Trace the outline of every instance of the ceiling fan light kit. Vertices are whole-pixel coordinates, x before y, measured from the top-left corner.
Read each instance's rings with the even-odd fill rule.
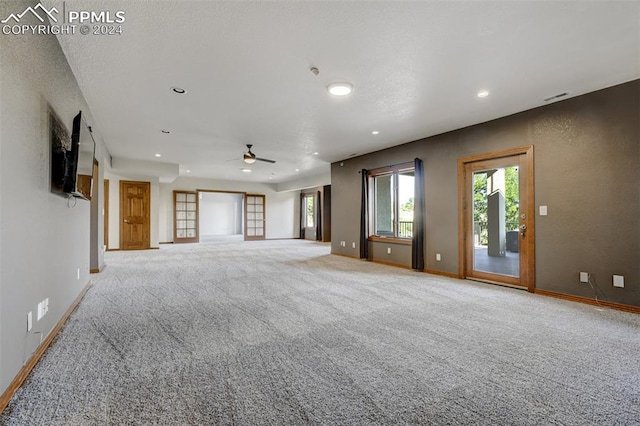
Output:
[[[256,162],[257,161],[267,162],[268,163],[275,164],[276,162],[277,161],[263,158],[258,158],[251,150],[251,149],[253,145],[251,144],[247,144],[248,151],[247,152],[243,154],[243,161],[248,164],[252,164]]]

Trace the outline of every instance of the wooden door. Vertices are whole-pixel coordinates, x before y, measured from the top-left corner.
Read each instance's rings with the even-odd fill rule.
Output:
[[[266,199],[265,195],[261,195],[247,194],[245,198],[246,202],[245,229],[245,240],[264,240],[266,232]]]
[[[150,182],[120,181],[120,249],[125,250],[150,249]]]
[[[460,159],[459,166],[461,219],[460,266],[462,277],[478,280],[522,287],[531,291],[535,289],[534,268],[534,231],[533,150],[532,146]]]

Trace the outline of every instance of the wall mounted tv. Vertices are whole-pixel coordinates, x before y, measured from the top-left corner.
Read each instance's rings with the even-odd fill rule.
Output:
[[[73,120],[73,127],[70,144],[68,142],[68,134],[55,115],[51,113],[51,160],[51,191],[57,194],[91,200],[93,185],[93,170],[95,150],[95,144],[90,127],[86,123],[80,111]]]

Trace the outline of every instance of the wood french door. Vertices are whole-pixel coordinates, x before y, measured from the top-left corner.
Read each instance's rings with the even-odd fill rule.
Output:
[[[150,182],[125,181],[120,181],[120,249],[125,250],[150,249]]]
[[[460,277],[520,287],[533,291],[535,287],[534,258],[535,244],[533,152],[533,146],[462,158],[458,160],[459,201],[459,230],[461,237],[459,251],[459,271]]]
[[[245,198],[245,213],[245,240],[264,240],[266,232],[266,199],[265,195],[247,194]]]
[[[198,219],[199,203],[198,193],[194,191],[174,191],[174,243],[194,243],[199,241]]]

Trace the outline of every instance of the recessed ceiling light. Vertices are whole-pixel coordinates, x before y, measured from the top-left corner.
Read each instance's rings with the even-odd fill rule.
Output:
[[[380,132],[376,130],[375,130],[371,132],[373,135],[378,135]]]
[[[171,87],[171,90],[176,93],[179,94],[185,94],[186,92],[186,90],[182,88],[178,87]]]
[[[319,155],[319,152],[313,152],[313,155]]]
[[[327,90],[334,96],[343,96],[347,95],[351,93],[353,89],[353,85],[349,83],[343,82],[337,82],[331,84],[327,86]]]
[[[252,170],[247,168],[242,168],[244,169],[241,169],[243,173],[251,173]]]
[[[156,152],[155,157],[159,158],[163,156],[162,155],[158,153],[157,154]]]
[[[482,98],[484,98],[488,96],[489,95],[489,91],[487,90],[482,90],[477,93],[477,97]]]
[[[186,172],[187,173],[191,173],[191,170],[187,169]]]
[[[269,176],[268,179],[271,180],[273,179],[273,176]]]
[[[160,131],[164,134],[169,134],[172,133],[168,130],[162,130]]]
[[[295,169],[295,172],[299,172],[301,170],[299,169]]]

